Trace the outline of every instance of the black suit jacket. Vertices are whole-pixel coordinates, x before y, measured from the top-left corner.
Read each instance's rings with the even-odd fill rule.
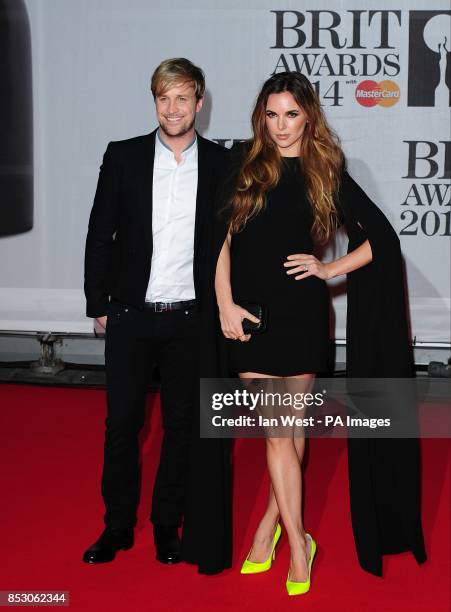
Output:
[[[156,130],[150,134],[116,142],[110,142],[104,155],[93,206],[90,217],[85,252],[85,292],[87,303],[86,314],[90,317],[99,317],[107,314],[109,296],[136,307],[143,307],[150,274],[153,245],[152,236],[152,193]],[[205,268],[208,264],[211,245],[211,233],[217,189],[226,164],[228,153],[226,149],[198,135],[198,178],[194,240],[194,282],[196,297],[200,298],[204,292]]]

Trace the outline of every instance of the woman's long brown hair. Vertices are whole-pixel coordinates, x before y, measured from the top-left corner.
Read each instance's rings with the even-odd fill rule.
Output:
[[[230,232],[235,233],[241,230],[249,219],[256,215],[263,208],[266,192],[276,186],[281,176],[282,160],[276,144],[271,140],[266,127],[266,111],[268,99],[271,94],[290,92],[297,103],[307,115],[307,122],[301,139],[299,160],[304,174],[307,196],[312,208],[314,219],[312,230],[313,237],[320,242],[326,242],[336,226],[337,213],[334,200],[339,188],[341,171],[344,158],[337,136],[328,125],[320,104],[319,98],[309,80],[302,74],[295,72],[283,72],[274,75],[265,82],[258,96],[252,115],[253,137],[244,155],[236,186],[231,201],[232,209],[230,225]]]

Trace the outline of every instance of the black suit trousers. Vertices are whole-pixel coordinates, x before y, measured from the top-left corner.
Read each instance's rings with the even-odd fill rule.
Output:
[[[107,526],[122,528],[135,526],[140,484],[139,433],[144,423],[146,391],[154,363],[159,367],[161,382],[160,395],[164,433],[159,464],[153,492],[151,519],[154,524],[169,525],[180,525],[183,518],[188,459],[197,391],[198,377],[198,314],[195,308],[158,313],[112,301],[109,308],[106,330],[105,355],[107,386],[107,410],[102,483],[102,493],[106,509],[104,520]]]

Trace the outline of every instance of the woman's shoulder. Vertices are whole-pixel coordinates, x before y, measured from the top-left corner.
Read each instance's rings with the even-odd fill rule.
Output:
[[[249,150],[252,144],[252,140],[241,140],[239,141],[235,141],[229,151],[230,153],[230,158],[233,162],[237,163],[242,161],[245,155]]]
[[[221,186],[221,197],[224,201],[228,200],[231,193],[232,193],[236,186],[245,154],[248,149],[248,141],[235,141],[232,146],[228,150],[227,163],[223,165],[222,174],[222,178],[220,182]]]
[[[350,196],[355,194],[356,189],[359,189],[359,186],[349,173],[347,161],[344,156],[342,162],[338,175],[338,183],[337,187],[338,197],[342,205]]]
[[[250,139],[246,139],[248,140],[234,140],[234,141],[230,149],[230,151],[235,153],[248,151],[252,145],[252,140]]]

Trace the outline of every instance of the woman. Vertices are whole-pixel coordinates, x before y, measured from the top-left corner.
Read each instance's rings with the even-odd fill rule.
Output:
[[[374,256],[372,245],[364,233],[366,221],[372,217],[386,219],[344,170],[344,158],[337,138],[327,124],[316,93],[306,77],[298,73],[279,73],[267,80],[260,91],[252,116],[253,138],[233,152],[236,162],[236,171],[231,182],[227,223],[228,232],[221,249],[217,264],[215,284],[221,329],[228,342],[229,367],[243,379],[278,378],[287,386],[308,389],[312,384],[316,373],[327,370],[329,342],[329,300],[326,280],[344,274],[349,274],[371,264]],[[256,573],[269,569],[281,531],[279,519],[283,522],[289,541],[291,557],[286,586],[289,595],[305,593],[310,589],[310,571],[316,548],[315,540],[304,530],[301,513],[303,437],[292,436],[283,438],[267,437],[267,461],[271,484],[267,508],[256,530],[249,554],[243,564],[242,573]],[[314,245],[327,242],[343,219],[351,226],[350,249],[347,255],[325,265],[313,255]],[[268,329],[260,335],[245,334],[243,330],[244,318],[258,324],[258,319],[240,305],[247,303],[263,304],[268,310]],[[352,214],[341,204],[348,198],[358,205],[360,196],[362,208],[370,208],[371,212]],[[392,237],[395,233],[384,225],[384,233]],[[418,552],[417,559],[423,560],[420,539]]]

